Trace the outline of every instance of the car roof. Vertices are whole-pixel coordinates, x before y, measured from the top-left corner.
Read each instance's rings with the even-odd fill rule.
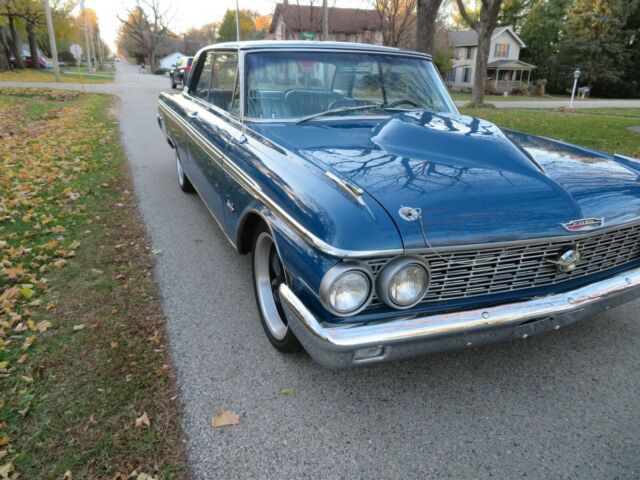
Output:
[[[283,49],[310,50],[343,50],[382,53],[403,54],[431,58],[430,54],[391,47],[363,43],[345,42],[323,41],[301,41],[289,40],[285,41],[265,40],[257,41],[225,42],[212,45],[205,48],[222,49],[238,49],[244,51],[272,50]]]

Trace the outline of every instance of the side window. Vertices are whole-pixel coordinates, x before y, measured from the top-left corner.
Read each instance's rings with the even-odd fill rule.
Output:
[[[207,102],[211,101],[210,95],[212,75],[214,59],[214,52],[208,52],[196,84],[193,88],[193,95]]]
[[[234,98],[234,93],[236,85],[237,70],[238,62],[236,53],[216,53],[213,63],[213,73],[211,85],[211,94],[209,102],[222,109],[233,113],[237,110],[239,102]]]

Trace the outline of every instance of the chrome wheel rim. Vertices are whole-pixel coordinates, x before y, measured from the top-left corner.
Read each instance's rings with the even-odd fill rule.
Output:
[[[273,337],[278,340],[284,339],[288,331],[288,327],[280,299],[279,290],[280,285],[285,282],[285,272],[272,239],[268,233],[262,232],[256,241],[256,245],[253,259],[258,303],[267,328]]]
[[[184,186],[185,175],[184,174],[184,170],[181,164],[179,157],[176,154],[176,165],[178,177],[178,179],[180,186]]]

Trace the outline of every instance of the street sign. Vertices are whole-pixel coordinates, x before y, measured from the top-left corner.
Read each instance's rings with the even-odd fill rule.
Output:
[[[77,63],[79,64],[81,60],[81,56],[83,52],[81,46],[77,44],[74,44],[70,46],[70,51],[76,60]]]
[[[316,40],[317,36],[317,34],[313,32],[303,32],[305,31],[301,32],[300,37],[301,40]]]

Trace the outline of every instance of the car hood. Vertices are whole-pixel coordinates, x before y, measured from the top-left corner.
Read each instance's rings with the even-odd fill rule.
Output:
[[[551,140],[498,129],[492,123],[468,116],[422,112],[406,112],[378,122],[346,120],[310,122],[297,125],[285,124],[264,124],[259,129],[263,135],[362,188],[385,208],[398,226],[405,248],[417,248],[432,245],[472,244],[572,234],[562,227],[562,223],[587,217],[604,218],[604,227],[624,223],[637,218],[640,213],[640,170],[635,162]],[[421,210],[421,220],[407,220],[399,214],[402,206]]]

